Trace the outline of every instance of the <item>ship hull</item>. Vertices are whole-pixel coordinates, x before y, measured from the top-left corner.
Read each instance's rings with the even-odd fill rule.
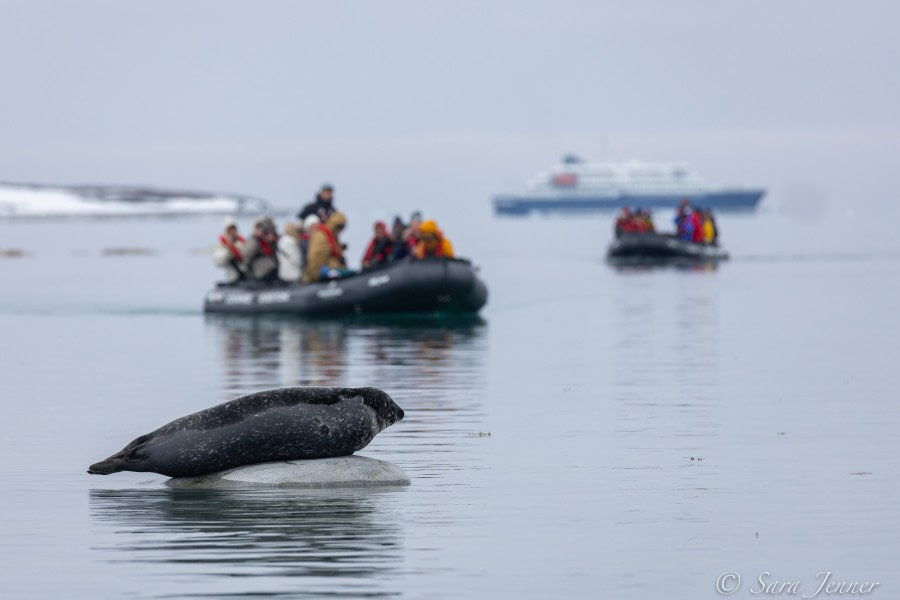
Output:
[[[544,196],[528,195],[499,195],[494,198],[495,212],[500,215],[523,216],[533,213],[577,213],[606,212],[620,209],[624,206],[657,209],[675,209],[683,198],[689,198],[693,205],[702,208],[708,208],[718,211],[753,211],[764,196],[764,190],[756,189],[686,194],[672,194],[642,195],[626,194],[603,196],[577,195],[548,195]]]

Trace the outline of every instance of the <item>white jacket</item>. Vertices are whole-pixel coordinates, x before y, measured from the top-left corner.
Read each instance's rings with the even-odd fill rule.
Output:
[[[279,268],[278,272],[280,280],[294,282],[300,280],[301,274],[301,254],[299,241],[288,235],[284,235],[278,240]]]
[[[224,269],[226,274],[226,279],[228,283],[233,283],[240,279],[242,274],[235,266],[235,257],[229,248],[220,242],[213,252],[213,258],[215,265]],[[236,242],[235,245],[239,250],[243,250],[243,244],[240,242]]]

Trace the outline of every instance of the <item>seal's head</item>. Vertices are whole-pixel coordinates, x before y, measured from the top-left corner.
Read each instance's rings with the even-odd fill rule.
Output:
[[[147,471],[147,467],[141,467],[147,456],[145,449],[146,444],[152,439],[152,435],[148,434],[137,438],[122,450],[105,460],[91,465],[88,470],[88,474],[95,474],[106,475],[126,470],[133,471]]]
[[[383,429],[403,419],[404,415],[403,409],[399,407],[387,393],[379,389],[371,387],[359,388],[355,391],[362,396],[364,404],[373,409],[380,424]]]

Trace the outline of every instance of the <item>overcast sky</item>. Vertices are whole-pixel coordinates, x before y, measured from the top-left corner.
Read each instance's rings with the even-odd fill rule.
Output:
[[[143,183],[251,193],[285,206],[301,204],[323,180],[335,183],[340,206],[440,207],[443,202],[485,207],[490,194],[510,190],[569,151],[597,160],[634,158],[689,161],[711,181],[766,185],[776,206],[802,200],[811,206],[849,201],[897,205],[900,158],[900,9],[896,2],[760,1],[749,2],[427,1],[78,1],[0,1],[0,181]]]

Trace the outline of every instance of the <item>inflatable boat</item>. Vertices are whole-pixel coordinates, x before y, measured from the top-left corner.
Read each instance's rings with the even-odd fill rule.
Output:
[[[310,316],[387,313],[468,313],[477,312],[487,302],[487,289],[469,260],[434,258],[422,260],[405,260],[395,262],[345,278],[311,284],[285,283],[240,282],[233,284],[219,284],[205,295],[204,311],[210,313],[270,314],[274,313]]]
[[[669,234],[643,233],[639,234],[624,234],[610,245],[606,256],[610,262],[621,263],[632,263],[697,262],[715,262],[729,258],[727,252],[717,245],[709,245],[683,240]]]

